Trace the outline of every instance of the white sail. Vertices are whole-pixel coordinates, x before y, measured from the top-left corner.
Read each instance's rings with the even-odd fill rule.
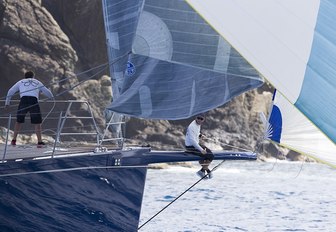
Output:
[[[319,142],[306,139],[310,134],[309,129],[303,133],[297,133],[295,139],[302,135],[301,140],[307,143],[313,143],[312,149],[319,147],[321,143],[327,144],[336,142],[336,122],[335,118],[336,112],[336,45],[334,40],[336,33],[336,17],[334,13],[336,9],[336,3],[331,1],[317,0],[283,0],[279,1],[271,0],[210,0],[206,1],[198,0],[188,0],[189,4],[210,24],[253,66],[297,108],[305,115],[301,120],[310,121],[316,125],[325,135],[318,136],[326,142]],[[315,154],[319,154],[319,158],[329,163],[335,163],[336,155],[331,152],[326,156],[317,149]],[[299,146],[296,150],[306,153],[306,150]],[[332,150],[336,153],[333,145]],[[331,138],[330,142],[327,137]]]

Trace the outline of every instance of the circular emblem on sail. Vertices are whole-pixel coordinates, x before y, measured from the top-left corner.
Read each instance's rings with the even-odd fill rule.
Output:
[[[127,76],[131,76],[134,75],[136,70],[134,65],[129,60],[127,63],[127,67],[125,73]]]
[[[173,51],[173,41],[171,33],[169,29],[165,23],[157,16],[144,10],[140,16],[135,38],[132,47],[133,54],[137,54],[147,56],[158,59],[170,61],[172,57]]]

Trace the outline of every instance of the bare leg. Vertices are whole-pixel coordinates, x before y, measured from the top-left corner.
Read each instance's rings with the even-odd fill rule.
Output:
[[[42,142],[41,129],[41,124],[36,124],[35,127],[35,131],[37,136],[38,142]]]
[[[13,140],[17,140],[17,136],[21,128],[21,123],[16,122],[15,124],[14,131]]]

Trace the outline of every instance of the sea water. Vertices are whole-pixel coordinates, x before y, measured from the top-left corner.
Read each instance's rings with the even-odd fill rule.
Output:
[[[325,165],[319,164],[274,161],[266,162],[228,161],[214,172],[213,179],[203,180],[140,229],[140,231],[248,231],[258,232],[269,231],[336,231],[336,170]],[[148,170],[147,179],[140,221],[140,226],[163,208],[192,185],[200,179],[195,175],[197,168],[170,167],[162,170],[152,169]]]

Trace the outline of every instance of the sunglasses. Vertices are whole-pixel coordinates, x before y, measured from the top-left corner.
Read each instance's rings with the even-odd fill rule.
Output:
[[[202,117],[196,117],[197,120],[203,121],[206,120]]]

